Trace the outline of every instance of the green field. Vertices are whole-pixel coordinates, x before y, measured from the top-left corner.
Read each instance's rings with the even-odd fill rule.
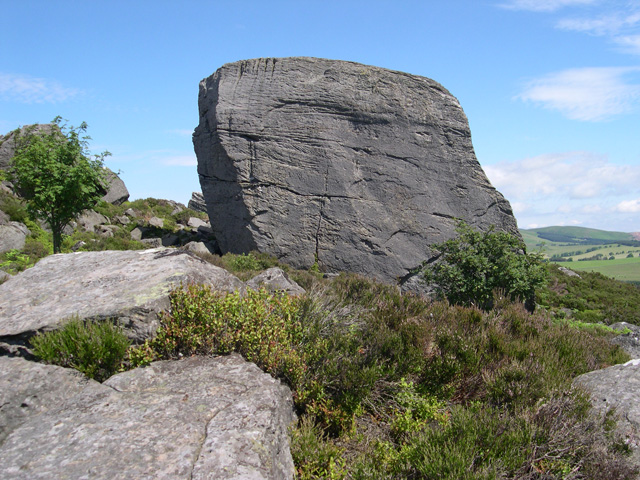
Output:
[[[619,280],[631,282],[640,282],[640,242],[636,241],[630,233],[604,231],[579,227],[548,227],[538,229],[520,230],[528,252],[540,252],[548,259],[552,261],[559,257],[570,262],[556,262],[574,270],[591,271],[598,272]],[[600,255],[602,259],[598,260],[580,260],[594,257]],[[633,258],[627,258],[631,254]],[[614,260],[608,259],[614,256]]]
[[[561,263],[562,265],[573,270],[593,271],[622,281],[633,282],[640,282],[640,257],[634,258],[625,258],[613,260],[586,261]]]

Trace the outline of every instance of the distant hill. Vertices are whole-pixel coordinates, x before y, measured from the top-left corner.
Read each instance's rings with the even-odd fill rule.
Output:
[[[520,230],[527,244],[547,242],[562,243],[566,243],[578,245],[601,245],[614,243],[631,246],[640,246],[640,241],[638,241],[638,233],[615,232],[574,226],[570,227],[554,226],[534,229],[522,229]]]
[[[593,271],[624,281],[640,284],[640,233],[615,232],[581,227],[564,227],[555,226],[535,229],[524,229],[520,230],[528,252],[541,252],[551,263],[572,262],[567,264],[571,269]]]

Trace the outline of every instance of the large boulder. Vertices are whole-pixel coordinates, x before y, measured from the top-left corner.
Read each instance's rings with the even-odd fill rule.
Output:
[[[10,345],[20,345],[37,331],[56,329],[65,318],[76,315],[83,319],[109,319],[122,325],[129,336],[135,341],[141,341],[153,335],[157,329],[159,312],[169,307],[169,291],[182,284],[201,283],[212,285],[217,291],[228,292],[244,289],[244,285],[238,278],[190,253],[173,249],[159,248],[153,250],[82,252],[53,255],[43,259],[34,266],[15,276],[0,286],[0,341]]]
[[[312,58],[265,58],[228,63],[200,83],[199,102],[200,120],[193,137],[200,181],[214,233],[222,252],[242,253],[257,250],[270,253],[297,268],[308,268],[315,264],[327,272],[352,271],[390,282],[405,276],[430,255],[429,245],[453,237],[457,218],[483,230],[491,226],[519,235],[509,202],[491,185],[475,157],[468,121],[456,98],[432,79],[355,63]]]
[[[71,391],[57,402],[53,400],[46,410],[25,419],[10,432],[0,447],[0,462],[3,479],[89,478],[94,479],[262,479],[285,480],[294,478],[294,468],[289,448],[287,429],[295,419],[290,389],[235,354],[227,357],[192,357],[178,361],[164,361],[114,376],[101,385],[93,383],[85,390],[73,395]],[[13,384],[1,386],[11,389],[20,388],[21,380],[16,372]],[[15,396],[11,408],[24,395]]]

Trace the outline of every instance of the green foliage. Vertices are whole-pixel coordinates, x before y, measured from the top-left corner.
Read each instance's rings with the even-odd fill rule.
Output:
[[[12,249],[0,255],[0,269],[12,274],[20,272],[31,266],[30,257],[16,249]]]
[[[61,124],[61,118],[53,119],[54,126],[47,132],[37,132],[34,128],[26,134],[16,137],[16,150],[10,172],[12,180],[27,202],[27,207],[33,218],[39,217],[45,219],[53,233],[53,249],[56,254],[60,252],[63,228],[83,210],[94,206],[104,193],[104,170],[102,166],[104,157],[108,152],[92,157],[88,153],[88,137],[81,137],[81,133],[85,132],[87,127],[85,123],[74,129]]]
[[[100,381],[104,381],[118,371],[126,355],[130,342],[121,329],[108,322],[93,323],[84,322],[76,317],[68,320],[61,329],[39,334],[30,340],[34,354],[46,362],[65,367],[75,368],[90,378]]]
[[[238,352],[290,385],[301,421],[292,434],[292,449],[299,478],[521,478],[534,472],[544,472],[550,478],[562,478],[568,472],[608,472],[610,478],[626,478],[614,472],[630,472],[614,441],[601,425],[587,415],[588,406],[579,393],[571,390],[571,381],[578,374],[628,360],[625,354],[606,340],[612,334],[605,329],[582,329],[578,335],[574,325],[527,313],[521,305],[497,297],[490,312],[423,299],[354,275],[342,275],[328,283],[315,283],[304,297],[292,298],[262,291],[220,296],[206,287],[187,286],[171,293],[171,310],[163,316],[157,338],[129,351],[132,365],[144,365],[159,358],[178,358],[182,355]]]
[[[17,197],[0,191],[0,210],[4,212],[9,216],[11,221],[26,223],[28,216],[28,212],[25,203]]]
[[[495,232],[492,228],[486,232],[477,232],[460,220],[457,227],[458,237],[433,246],[441,254],[437,261],[423,264],[422,274],[425,281],[435,284],[438,292],[452,303],[467,306],[474,305],[484,309],[492,308],[493,294],[497,288],[513,300],[519,299],[531,302],[535,295],[535,288],[544,283],[547,276],[540,256],[536,254],[526,254],[524,243],[516,237],[506,232]]]

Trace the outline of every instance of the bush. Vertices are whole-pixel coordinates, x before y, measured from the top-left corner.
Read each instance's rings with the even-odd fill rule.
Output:
[[[521,304],[511,303],[508,298],[496,299],[490,312],[404,295],[394,288],[354,275],[342,275],[328,283],[316,284],[301,298],[270,294],[265,291],[220,295],[205,287],[187,286],[171,293],[171,310],[162,317],[157,338],[129,351],[133,366],[159,359],[196,354],[224,354],[235,350],[290,386],[301,423],[292,431],[292,449],[299,478],[535,478],[535,472],[543,472],[549,478],[560,478],[568,472],[610,472],[612,478],[625,478],[614,472],[629,472],[628,466],[602,424],[585,416],[589,406],[571,388],[571,380],[578,374],[628,360],[628,356],[606,339],[612,334],[605,329],[576,330],[574,326],[536,314],[528,314]],[[580,443],[590,437],[595,443]]]
[[[434,283],[438,292],[452,303],[467,306],[475,305],[486,310],[492,308],[494,291],[500,290],[512,300],[527,301],[528,309],[532,311],[535,304],[535,289],[546,281],[546,272],[540,254],[525,254],[525,246],[522,240],[506,232],[495,232],[492,227],[486,232],[475,231],[461,220],[457,226],[458,237],[433,246],[440,254],[436,262],[423,262],[422,273],[425,282]]]
[[[121,329],[108,322],[84,322],[78,318],[74,317],[65,322],[61,329],[38,334],[32,338],[30,342],[33,349],[33,353],[47,363],[77,369],[88,377],[102,382],[118,371],[126,355],[130,342]]]

